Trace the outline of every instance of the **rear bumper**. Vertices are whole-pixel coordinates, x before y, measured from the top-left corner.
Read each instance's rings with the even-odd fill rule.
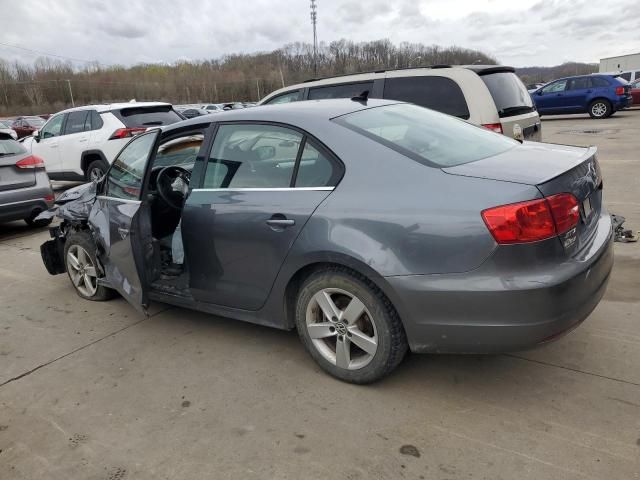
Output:
[[[48,178],[44,170],[37,174],[36,184],[31,187],[0,192],[0,222],[6,222],[30,218],[37,211],[43,211],[53,207],[53,193]],[[50,198],[48,201],[46,197]]]
[[[489,260],[478,269],[464,274],[398,276],[385,278],[393,292],[408,338],[411,350],[415,352],[468,353],[493,353],[522,350],[556,338],[576,327],[592,312],[604,294],[613,264],[613,238],[610,216],[604,212],[600,217],[597,232],[576,257],[540,268],[534,267],[504,273],[504,265]]]
[[[624,96],[618,97],[618,99],[614,104],[613,106],[615,110],[621,110],[628,107],[632,106],[633,102],[633,99],[630,94],[629,96]]]

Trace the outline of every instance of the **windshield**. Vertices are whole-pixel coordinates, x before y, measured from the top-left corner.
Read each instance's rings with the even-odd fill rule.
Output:
[[[21,144],[10,138],[7,138],[3,133],[0,137],[0,156],[5,156],[26,153],[26,150]]]
[[[368,137],[421,163],[441,167],[449,167],[468,163],[501,153],[513,148],[520,143],[514,140],[480,127],[472,125],[462,120],[425,108],[408,104],[397,104],[387,106],[372,108],[345,115],[334,120],[342,125]]]
[[[534,111],[533,101],[525,86],[515,74],[511,72],[502,72],[485,75],[480,77],[488,88],[497,108],[500,118],[527,113]]]
[[[0,128],[11,128],[11,122],[8,122],[4,120],[0,120]]]

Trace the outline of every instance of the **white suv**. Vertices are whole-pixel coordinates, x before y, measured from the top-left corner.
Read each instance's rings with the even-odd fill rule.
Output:
[[[94,180],[102,177],[117,154],[129,140],[133,136],[144,131],[150,127],[175,123],[184,119],[173,108],[171,104],[156,102],[132,102],[130,103],[86,106],[68,109],[53,115],[39,131],[34,132],[34,136],[25,140],[24,145],[32,153],[44,159],[46,169],[51,180]]]
[[[295,101],[355,97],[367,90],[369,98],[382,98],[412,103],[464,119],[472,123],[520,140],[541,140],[541,122],[535,106],[525,86],[517,76],[514,68],[494,65],[472,65],[464,66],[436,65],[438,66],[378,71],[312,80],[275,91],[263,99],[258,105],[274,104]]]

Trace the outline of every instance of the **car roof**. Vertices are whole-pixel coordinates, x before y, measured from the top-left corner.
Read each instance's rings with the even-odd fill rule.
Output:
[[[82,107],[75,107],[64,110],[57,113],[67,113],[76,111],[89,110],[95,110],[99,112],[105,112],[129,108],[149,107],[158,106],[171,106],[171,104],[166,102],[122,102],[124,103],[101,104],[81,106]]]
[[[244,109],[228,110],[220,113],[210,114],[186,120],[162,127],[162,132],[169,132],[191,126],[222,122],[245,121],[259,121],[289,124],[303,128],[347,114],[371,108],[404,103],[399,101],[376,99],[370,99],[365,102],[348,99],[325,99],[321,100],[310,100],[281,104],[267,105]]]

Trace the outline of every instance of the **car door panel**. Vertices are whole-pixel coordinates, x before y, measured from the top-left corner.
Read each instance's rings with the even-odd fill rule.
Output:
[[[94,231],[98,250],[98,257],[104,268],[105,279],[109,286],[115,289],[131,304],[140,311],[144,311],[147,303],[145,270],[143,264],[144,247],[150,245],[149,232],[139,228],[140,219],[146,212],[147,204],[142,202],[139,198],[145,171],[151,152],[155,150],[158,131],[154,131],[135,138],[124,148],[107,173],[103,185],[89,216],[89,222]]]
[[[182,217],[183,225],[182,229],[185,253],[190,274],[190,288],[192,296],[198,301],[247,310],[258,310],[265,302],[282,264],[295,240],[316,208],[333,191],[332,187],[313,188],[253,189],[195,189],[188,198]]]

